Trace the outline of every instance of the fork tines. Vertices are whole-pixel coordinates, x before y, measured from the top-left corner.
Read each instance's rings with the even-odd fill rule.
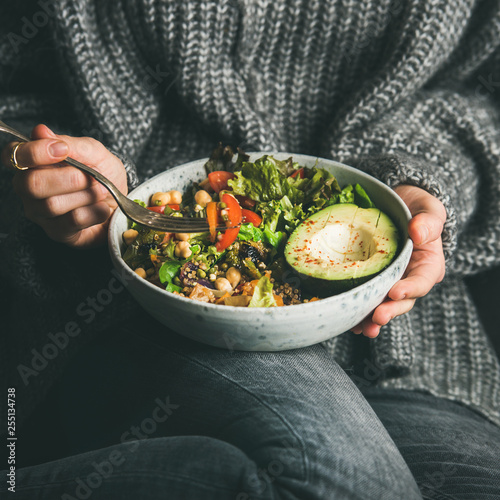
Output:
[[[197,232],[204,232],[209,230],[209,224],[204,220],[188,219],[184,219],[180,217],[174,217],[163,215],[149,218],[146,223],[156,227],[158,229],[160,228],[165,231],[170,232],[188,233]]]
[[[205,219],[189,218],[185,218],[158,214],[153,212],[147,218],[147,220],[141,221],[136,221],[143,225],[147,225],[159,231],[184,233],[205,232],[209,231],[209,227],[208,223]],[[219,231],[223,231],[230,228],[224,225],[216,228]]]

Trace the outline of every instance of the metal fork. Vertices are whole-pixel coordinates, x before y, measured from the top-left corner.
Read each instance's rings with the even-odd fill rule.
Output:
[[[113,197],[124,214],[132,221],[155,230],[163,232],[184,233],[205,232],[209,230],[209,226],[206,219],[198,218],[178,217],[161,214],[142,207],[121,193],[117,187],[108,179],[94,169],[74,159],[68,157],[61,164],[67,163],[85,172],[106,187]],[[0,132],[4,132],[13,136],[23,142],[30,142],[30,139],[15,129],[7,125],[0,120]],[[230,227],[225,226],[217,226],[217,230],[224,231]]]

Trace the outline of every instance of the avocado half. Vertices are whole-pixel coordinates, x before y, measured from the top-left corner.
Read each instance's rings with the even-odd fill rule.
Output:
[[[318,297],[324,297],[351,289],[372,278],[390,264],[396,255],[398,247],[398,230],[389,217],[378,209],[372,208],[364,209],[352,204],[336,204],[318,212],[302,222],[291,235],[285,247],[285,258],[293,270],[301,277],[301,289]]]

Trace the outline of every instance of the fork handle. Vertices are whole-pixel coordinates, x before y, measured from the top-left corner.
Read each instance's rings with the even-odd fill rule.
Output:
[[[65,162],[85,172],[102,184],[107,188],[120,206],[124,196],[113,183],[99,173],[98,171],[68,156],[61,164]],[[31,142],[32,140],[17,130],[9,126],[0,120],[0,131],[11,135],[23,142]]]

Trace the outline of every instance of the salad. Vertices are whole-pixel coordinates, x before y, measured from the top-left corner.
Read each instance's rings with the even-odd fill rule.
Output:
[[[200,217],[208,219],[210,230],[204,233],[162,233],[131,223],[123,238],[125,245],[124,260],[139,276],[172,293],[208,303],[246,307],[266,307],[292,305],[318,300],[322,295],[302,287],[297,271],[288,261],[284,251],[290,237],[306,219],[315,220],[330,207],[338,205],[355,209],[374,209],[373,203],[359,184],[340,187],[334,176],[321,166],[306,167],[294,162],[293,158],[278,160],[271,156],[263,156],[252,163],[243,151],[234,154],[231,148],[219,145],[205,165],[206,178],[190,187],[186,192],[172,191],[155,193],[148,201],[134,200],[151,210],[181,217]],[[232,228],[218,234],[214,228],[223,221]]]

